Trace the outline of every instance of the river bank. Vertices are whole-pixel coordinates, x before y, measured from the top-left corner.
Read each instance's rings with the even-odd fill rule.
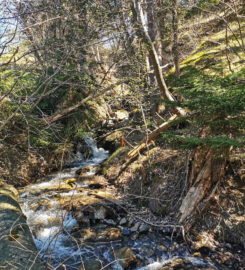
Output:
[[[101,148],[97,149],[95,140],[88,140],[93,155],[88,159],[83,159],[81,153],[76,156],[81,158],[72,163],[71,167],[48,177],[40,183],[30,185],[20,189],[21,205],[25,214],[41,257],[47,269],[83,269],[88,270],[111,269],[115,270],[130,269],[152,270],[157,269],[234,269],[227,266],[222,267],[222,262],[218,259],[221,254],[210,246],[215,243],[214,239],[209,239],[205,244],[193,249],[187,240],[183,227],[170,222],[152,213],[150,209],[136,203],[125,195],[118,186],[113,184],[100,174],[100,163],[108,157],[108,152]],[[229,257],[229,246],[224,246],[223,251]],[[208,237],[204,233],[203,238]]]

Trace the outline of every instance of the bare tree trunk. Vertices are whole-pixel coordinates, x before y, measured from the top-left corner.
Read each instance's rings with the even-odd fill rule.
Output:
[[[158,55],[156,51],[155,47],[147,31],[146,24],[142,8],[138,0],[134,0],[134,6],[132,7],[134,15],[136,16],[136,19],[139,25],[139,34],[145,43],[147,45],[149,54],[152,62],[155,74],[161,93],[162,98],[169,101],[175,101],[175,100],[168,88],[164,79],[163,76],[159,61]],[[185,110],[180,107],[174,107],[173,110],[176,114],[183,116],[187,115],[186,114]]]
[[[172,15],[172,20],[173,38],[173,47],[172,51],[173,53],[173,57],[175,69],[175,74],[178,78],[180,74],[180,66],[179,62],[180,62],[179,58],[178,43],[179,38],[178,29],[178,11],[177,0],[173,0]]]
[[[158,37],[157,48],[160,60],[162,66],[169,64],[169,61],[165,51],[164,44],[164,40],[167,36],[168,30],[166,27],[166,21],[167,13],[165,7],[164,9],[164,4],[162,0],[159,0],[157,6],[157,13],[156,17],[157,25]]]
[[[154,23],[154,12],[153,10],[155,6],[154,2],[151,1],[153,0],[145,0],[146,7],[146,11],[144,15],[144,18],[147,23],[146,28],[147,28],[147,32],[150,38],[153,43],[156,42],[156,26]],[[156,81],[155,74],[152,72],[150,72],[149,75],[149,81],[151,85],[156,85]],[[153,64],[152,59],[149,54],[148,57],[148,61],[151,71],[153,68]]]

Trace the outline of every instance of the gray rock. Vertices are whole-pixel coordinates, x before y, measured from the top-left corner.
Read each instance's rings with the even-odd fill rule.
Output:
[[[135,222],[135,220],[134,219],[130,217],[128,222],[128,226],[131,227]]]
[[[144,256],[148,258],[154,255],[154,250],[153,250],[150,248],[146,246],[144,246],[141,248],[141,252],[145,255]]]
[[[168,248],[164,245],[159,245],[158,244],[157,249],[163,252],[168,251]]]
[[[134,233],[130,238],[135,241],[138,237],[140,235],[138,233]]]
[[[99,270],[103,267],[102,266],[101,262],[94,259],[88,259],[90,260],[86,260],[83,264],[83,266],[79,269],[82,270]]]
[[[150,228],[149,225],[145,224],[141,224],[139,227],[139,232],[142,233],[146,233],[149,229]]]
[[[136,223],[135,223],[133,227],[132,227],[129,229],[133,232],[137,232],[138,231],[141,224],[138,222]]]
[[[99,208],[95,210],[94,214],[94,218],[97,219],[105,219],[107,214],[107,209],[104,207],[103,206],[99,207]]]
[[[115,226],[117,224],[114,220],[110,219],[105,219],[104,221],[106,224]]]
[[[125,217],[121,219],[119,223],[119,225],[125,225],[127,223],[127,219]]]

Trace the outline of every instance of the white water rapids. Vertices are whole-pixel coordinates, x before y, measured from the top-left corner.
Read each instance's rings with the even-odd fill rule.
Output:
[[[25,192],[21,194],[21,207],[23,212],[27,218],[27,222],[33,234],[35,243],[39,251],[42,258],[46,260],[50,260],[60,262],[68,260],[75,257],[75,259],[88,250],[81,250],[74,238],[73,240],[70,234],[71,230],[77,225],[77,221],[70,213],[65,210],[61,209],[60,204],[53,199],[54,193],[55,192],[39,194],[38,198],[35,191],[40,190],[44,190],[54,186],[58,187],[64,183],[64,180],[75,177],[75,172],[80,168],[88,166],[95,166],[99,164],[108,157],[108,152],[102,148],[98,148],[94,139],[88,137],[85,141],[92,151],[92,158],[85,160],[79,151],[76,155],[77,162],[76,163],[76,167],[69,169],[69,172],[58,172],[48,181],[36,184],[29,185]],[[59,193],[59,196],[64,197],[69,196],[71,197],[80,192],[73,190],[67,192]],[[93,175],[94,171],[92,169],[86,174]],[[47,202],[46,205],[42,205],[42,200]],[[82,184],[78,184],[77,187],[82,186]]]
[[[156,234],[151,231],[141,234],[136,239],[130,238],[130,229],[133,225],[118,226],[122,218],[119,214],[114,221],[121,231],[125,231],[124,238],[118,241],[110,241],[106,243],[86,243],[75,237],[73,233],[75,229],[82,230],[73,214],[61,205],[60,200],[71,199],[78,197],[82,199],[89,196],[88,185],[86,181],[76,182],[75,187],[70,190],[62,187],[67,184],[67,180],[76,178],[76,171],[87,166],[91,166],[85,177],[90,177],[96,173],[93,167],[97,166],[107,158],[109,154],[105,149],[96,147],[96,141],[90,138],[85,141],[92,153],[91,158],[85,160],[79,151],[76,155],[76,159],[72,167],[49,177],[47,181],[27,186],[21,194],[21,206],[33,235],[34,241],[39,251],[41,257],[48,267],[48,269],[54,269],[59,270],[64,269],[68,270],[83,269],[85,260],[89,260],[90,264],[96,260],[100,262],[103,269],[120,270],[126,269],[115,259],[114,250],[127,247],[133,250],[137,256],[137,260],[141,262],[140,266],[127,268],[127,269],[150,270],[157,270],[161,268],[174,258],[184,257],[189,259],[194,265],[203,266],[212,265],[203,261],[203,260],[191,257],[187,249],[183,247],[173,251],[161,250],[162,246],[170,247],[172,243],[164,234]],[[102,219],[102,224],[96,224],[96,226],[101,226],[102,230],[106,230],[109,226],[104,224]],[[100,267],[88,269],[102,269]],[[102,191],[108,193],[108,189]]]

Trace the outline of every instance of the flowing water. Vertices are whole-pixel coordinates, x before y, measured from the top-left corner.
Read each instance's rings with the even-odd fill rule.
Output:
[[[49,177],[44,182],[27,186],[21,193],[21,206],[33,235],[34,240],[41,257],[49,269],[65,269],[69,270],[80,269],[112,269],[116,270],[131,269],[151,270],[160,269],[171,260],[176,257],[187,258],[193,265],[201,268],[211,265],[195,257],[191,257],[186,246],[174,244],[170,236],[166,236],[162,231],[154,231],[148,226],[130,218],[120,205],[120,199],[113,188],[107,185],[101,185],[100,189],[96,190],[94,185],[91,181],[98,165],[108,157],[108,152],[101,148],[97,148],[96,143],[93,139],[87,139],[86,142],[92,153],[92,157],[86,160],[81,153],[77,153],[75,160],[70,168]],[[80,182],[77,176],[77,170],[89,166],[89,170]],[[210,269],[216,269],[213,265]]]

